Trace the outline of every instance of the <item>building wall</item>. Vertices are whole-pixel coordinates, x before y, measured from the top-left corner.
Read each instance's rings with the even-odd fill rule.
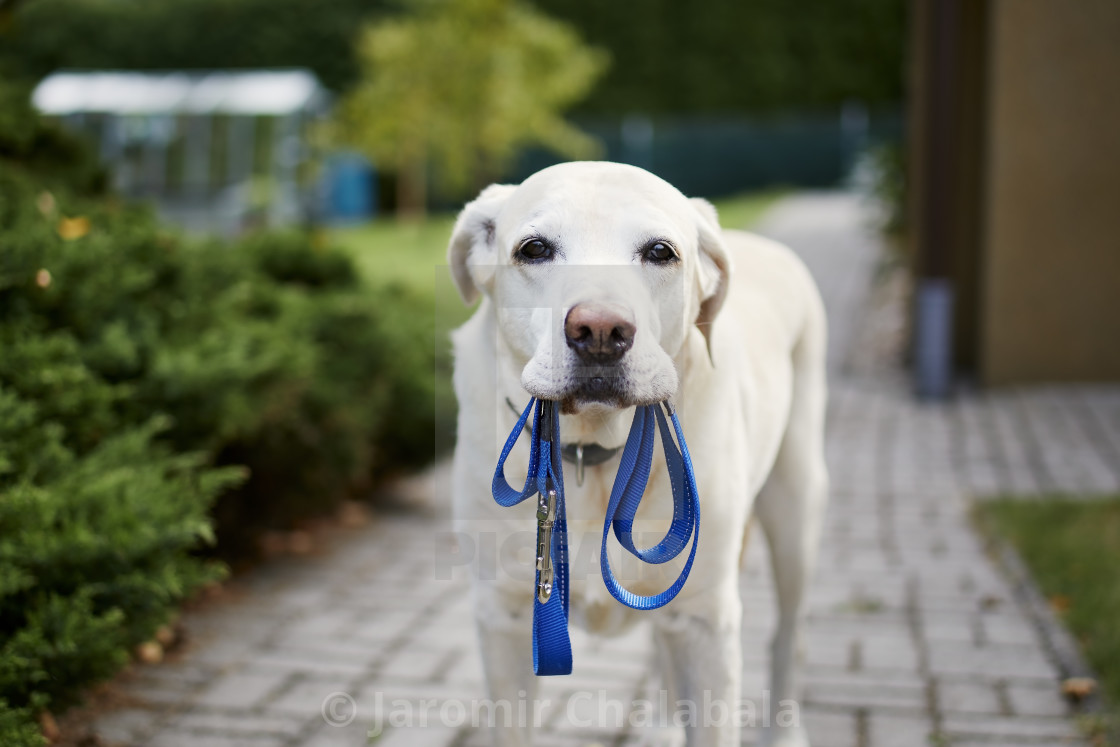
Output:
[[[986,206],[981,303],[981,373],[986,384],[1073,380],[1120,380],[1120,3],[1115,0],[992,0],[990,23],[990,75],[987,141]]]

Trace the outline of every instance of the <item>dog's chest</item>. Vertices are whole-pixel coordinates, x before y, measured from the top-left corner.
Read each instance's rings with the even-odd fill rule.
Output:
[[[625,587],[637,594],[650,595],[660,592],[679,574],[683,560],[656,565],[646,564],[622,549],[614,535],[612,527],[604,527],[616,466],[612,461],[602,466],[587,470],[584,484],[580,486],[570,479],[566,489],[570,583],[571,618],[573,623],[593,633],[605,635],[621,634],[643,618],[643,612],[622,605],[610,595],[603,581],[602,557],[605,528],[609,529],[606,555],[615,578]],[[633,526],[633,538],[638,547],[653,547],[663,538],[673,518],[672,492],[664,466],[655,463]]]

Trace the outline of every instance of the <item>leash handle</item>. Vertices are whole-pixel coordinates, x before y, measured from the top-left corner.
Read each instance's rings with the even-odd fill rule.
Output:
[[[674,444],[660,406],[652,405],[637,408],[606,513],[600,559],[603,578],[607,589],[616,600],[632,609],[647,610],[662,607],[674,599],[682,588],[690,573],[699,542],[700,507],[693,466],[677,415],[670,405],[662,402],[672,421],[676,437]],[[665,537],[655,547],[642,551],[634,546],[631,533],[634,518],[648,483],[653,447],[653,420],[658,424],[669,471],[674,501],[674,519]],[[636,594],[624,588],[616,579],[610,566],[607,545],[612,526],[622,546],[637,557],[649,563],[663,563],[678,556],[691,539],[691,550],[682,571],[668,589],[658,594],[646,596]]]
[[[492,482],[492,493],[496,502],[503,507],[512,507],[538,492],[534,487],[537,476],[539,464],[539,439],[534,436],[531,440],[530,460],[524,487],[519,491],[514,489],[508,484],[504,472],[505,462],[515,446],[537,401],[534,397],[523,411],[502,449]],[[535,412],[532,430],[534,434],[539,432],[540,411]]]

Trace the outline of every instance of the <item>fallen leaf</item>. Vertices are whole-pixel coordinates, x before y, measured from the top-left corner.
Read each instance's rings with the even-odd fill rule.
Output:
[[[73,218],[63,218],[58,222],[57,230],[60,237],[65,240],[73,240],[78,239],[88,234],[91,226],[90,221],[87,217],[82,216]]]
[[[140,661],[147,664],[156,664],[163,660],[164,649],[158,641],[152,640],[138,645],[135,652],[136,658]]]
[[[1081,700],[1092,694],[1097,689],[1097,683],[1095,679],[1087,677],[1072,677],[1063,681],[1061,688],[1064,695],[1075,700]]]
[[[1054,611],[1060,614],[1068,611],[1070,607],[1071,601],[1069,597],[1064,595],[1054,595],[1048,600],[1051,607]]]

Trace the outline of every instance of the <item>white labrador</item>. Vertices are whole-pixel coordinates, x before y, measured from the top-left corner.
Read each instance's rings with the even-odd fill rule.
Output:
[[[642,169],[618,164],[583,162],[551,166],[518,185],[492,185],[461,211],[447,250],[452,273],[466,303],[485,295],[477,311],[453,336],[456,363],[454,381],[460,407],[453,473],[456,528],[479,542],[474,562],[475,615],[491,699],[515,702],[535,692],[531,650],[533,501],[505,510],[491,499],[490,480],[502,443],[530,395],[562,402],[561,434],[570,455],[577,443],[603,463],[587,467],[582,486],[566,464],[573,623],[603,634],[618,633],[640,618],[652,619],[670,704],[722,702],[741,715],[741,677],[739,569],[750,519],[757,516],[769,542],[780,610],[772,647],[770,713],[757,714],[765,744],[795,747],[809,744],[794,707],[802,600],[814,561],[828,494],[823,450],[826,321],[818,293],[805,267],[788,249],[758,236],[720,228],[715,209],[703,200],[687,198],[669,184]],[[657,611],[635,612],[610,598],[597,568],[605,508],[619,459],[611,450],[624,444],[635,406],[669,398],[675,402],[694,462],[701,503],[700,546],[690,578],[675,601]],[[673,513],[667,475],[659,455],[634,529],[655,543]],[[668,587],[682,564],[636,567],[611,556],[621,581],[636,593],[651,594]],[[731,717],[688,730],[689,745],[739,745],[740,723]],[[495,733],[500,745],[530,744],[530,724],[514,724]],[[511,483],[526,474],[528,447],[523,443],[506,464]]]

